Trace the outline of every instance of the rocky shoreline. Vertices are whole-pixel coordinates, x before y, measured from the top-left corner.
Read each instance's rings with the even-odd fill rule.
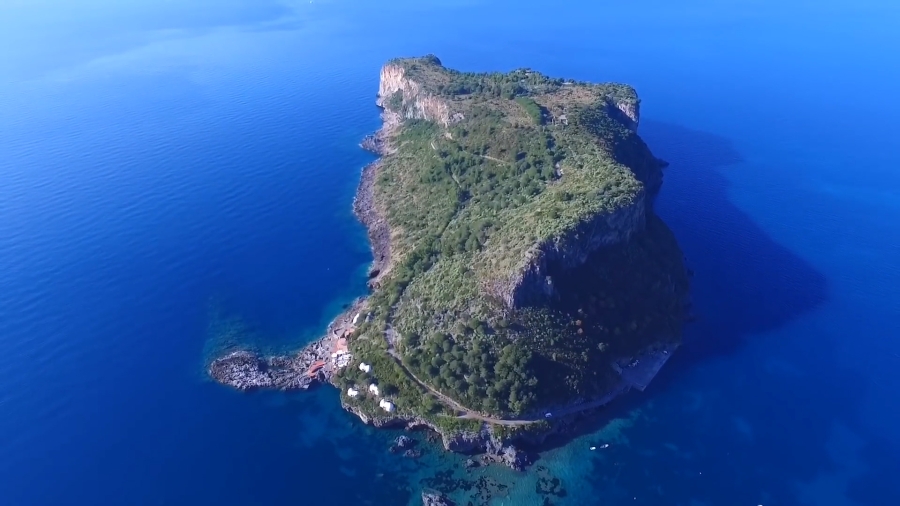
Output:
[[[517,443],[541,444],[553,431],[548,431],[529,441],[521,438],[504,439],[497,436],[490,427],[485,426],[478,432],[465,431],[449,433],[424,418],[392,415],[368,416],[352,405],[342,402],[342,407],[359,418],[363,423],[378,428],[404,429],[410,431],[426,429],[440,437],[440,441],[445,451],[464,454],[479,455],[478,459],[470,459],[478,465],[494,463],[504,465],[514,470],[524,471],[534,460],[532,455],[518,447]]]
[[[355,301],[328,326],[324,336],[312,342],[295,354],[272,356],[263,356],[249,350],[238,350],[213,360],[208,367],[208,374],[219,383],[243,391],[270,388],[282,390],[304,390],[321,383],[331,383],[335,370],[333,359],[333,353],[344,330],[352,325],[353,318],[365,310],[365,298],[360,298]]]
[[[391,258],[391,232],[387,221],[377,207],[374,199],[375,183],[381,169],[381,160],[379,159],[363,168],[358,188],[353,203],[353,212],[366,228],[374,261],[368,270],[370,290],[377,288],[379,280],[390,270]],[[377,132],[364,138],[360,145],[364,149],[380,156],[393,151],[393,147],[389,143],[390,134],[399,126],[400,120],[390,111],[382,110],[383,125]]]
[[[391,250],[390,245],[390,229],[387,222],[377,210],[374,204],[374,184],[379,172],[380,161],[376,161],[363,168],[359,187],[353,203],[354,214],[366,227],[373,257],[373,261],[368,272],[370,289],[375,289],[380,278],[389,271]]]

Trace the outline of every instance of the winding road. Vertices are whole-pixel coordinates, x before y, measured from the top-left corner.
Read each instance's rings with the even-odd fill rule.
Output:
[[[430,392],[448,406],[462,414],[456,418],[477,420],[492,424],[506,426],[525,426],[545,419],[541,417],[526,419],[509,419],[489,417],[466,407],[422,381],[403,364],[401,358],[394,345],[395,336],[392,327],[385,334],[385,338],[388,345],[388,353],[394,360],[418,385]],[[553,410],[553,417],[562,417],[603,406],[629,388],[624,385],[615,389],[601,398]]]
[[[496,425],[513,426],[522,426],[537,422],[541,419],[528,420],[506,419],[493,418],[485,416],[460,404],[454,400],[422,381],[403,364],[401,358],[395,349],[390,339],[386,336],[388,344],[388,353],[401,368],[419,385],[434,395],[445,404],[455,410],[461,413],[457,418],[462,419],[470,419],[477,420]]]

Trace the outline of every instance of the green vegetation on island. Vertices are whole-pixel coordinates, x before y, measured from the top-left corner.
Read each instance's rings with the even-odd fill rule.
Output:
[[[633,88],[618,84],[593,84],[554,79],[525,68],[508,73],[465,73],[447,69],[434,56],[393,60],[382,73],[381,106],[397,124],[382,132],[387,149],[379,163],[373,204],[390,226],[390,268],[380,275],[368,302],[370,317],[359,323],[349,342],[357,362],[371,363],[383,395],[396,399],[397,412],[426,417],[438,426],[478,428],[474,420],[457,420],[458,410],[437,396],[445,396],[473,413],[506,418],[528,417],[549,407],[602,396],[619,380],[612,362],[661,344],[679,342],[689,283],[676,240],[663,222],[652,213],[652,202],[661,180],[660,164],[636,133],[638,100]],[[344,386],[364,384],[372,378],[350,366],[336,378]],[[363,398],[349,400],[358,410],[378,416],[378,405]]]

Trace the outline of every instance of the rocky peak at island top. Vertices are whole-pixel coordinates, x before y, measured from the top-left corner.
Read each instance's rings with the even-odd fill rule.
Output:
[[[435,56],[391,60],[382,68],[377,101],[383,115],[383,128],[362,142],[381,157],[364,169],[353,209],[368,230],[374,257],[370,273],[370,295],[357,301],[329,326],[325,336],[294,355],[264,358],[242,350],[212,361],[209,372],[216,380],[237,388],[304,388],[323,381],[339,387],[344,407],[375,426],[429,427],[441,433],[447,450],[486,451],[516,468],[525,462],[510,441],[536,442],[565,426],[576,414],[596,408],[633,387],[643,389],[679,344],[688,304],[688,277],[681,252],[672,233],[653,211],[653,200],[661,188],[663,162],[655,158],[638,135],[639,101],[633,88],[620,84],[594,84],[548,77],[528,68],[505,73],[466,73],[445,68]]]

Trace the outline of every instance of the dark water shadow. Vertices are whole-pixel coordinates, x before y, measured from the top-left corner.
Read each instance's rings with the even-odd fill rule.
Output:
[[[729,198],[728,170],[740,170],[741,156],[728,139],[675,125],[645,120],[641,126],[641,134],[657,155],[670,163],[656,211],[674,232],[695,274],[692,285],[697,319],[686,328],[685,343],[644,393],[633,392],[579,422],[566,435],[552,438],[536,450],[560,447],[580,436],[595,433],[613,420],[628,416],[636,409],[649,408],[650,417],[637,420],[628,433],[632,443],[615,458],[640,471],[617,473],[617,487],[634,492],[661,484],[668,488],[664,501],[696,499],[709,504],[726,504],[738,497],[757,497],[762,489],[780,504],[801,504],[797,486],[844,475],[844,495],[863,505],[900,504],[900,487],[889,476],[900,476],[900,450],[867,434],[859,419],[868,382],[860,373],[840,366],[833,340],[817,335],[812,343],[799,338],[777,343],[771,355],[745,346],[753,339],[771,339],[764,334],[784,327],[820,307],[829,298],[827,277],[783,245],[777,243]],[[719,383],[707,387],[717,395],[716,404],[688,413],[691,396],[706,392],[689,392],[682,379],[696,369],[711,370]],[[839,427],[845,427],[864,439],[859,450],[835,450]],[[658,450],[675,441],[692,447],[690,456]],[[717,477],[700,485],[685,470],[695,467]],[[771,371],[773,359],[800,365],[800,371]],[[746,442],[739,441],[736,425],[748,429]],[[598,478],[610,470],[597,463]],[[728,370],[725,363],[743,366],[740,370]],[[845,460],[859,463],[851,473]],[[672,417],[668,424],[656,416]]]
[[[792,252],[772,239],[746,214],[730,201],[724,171],[744,161],[729,140],[712,134],[665,123],[646,121],[641,124],[641,133],[657,155],[670,162],[661,195],[657,202],[657,212],[674,232],[687,258],[687,263],[697,274],[693,289],[707,303],[697,307],[698,324],[704,332],[693,332],[694,337],[685,353],[697,360],[733,353],[748,336],[777,329],[824,303],[829,295],[825,276]]]

